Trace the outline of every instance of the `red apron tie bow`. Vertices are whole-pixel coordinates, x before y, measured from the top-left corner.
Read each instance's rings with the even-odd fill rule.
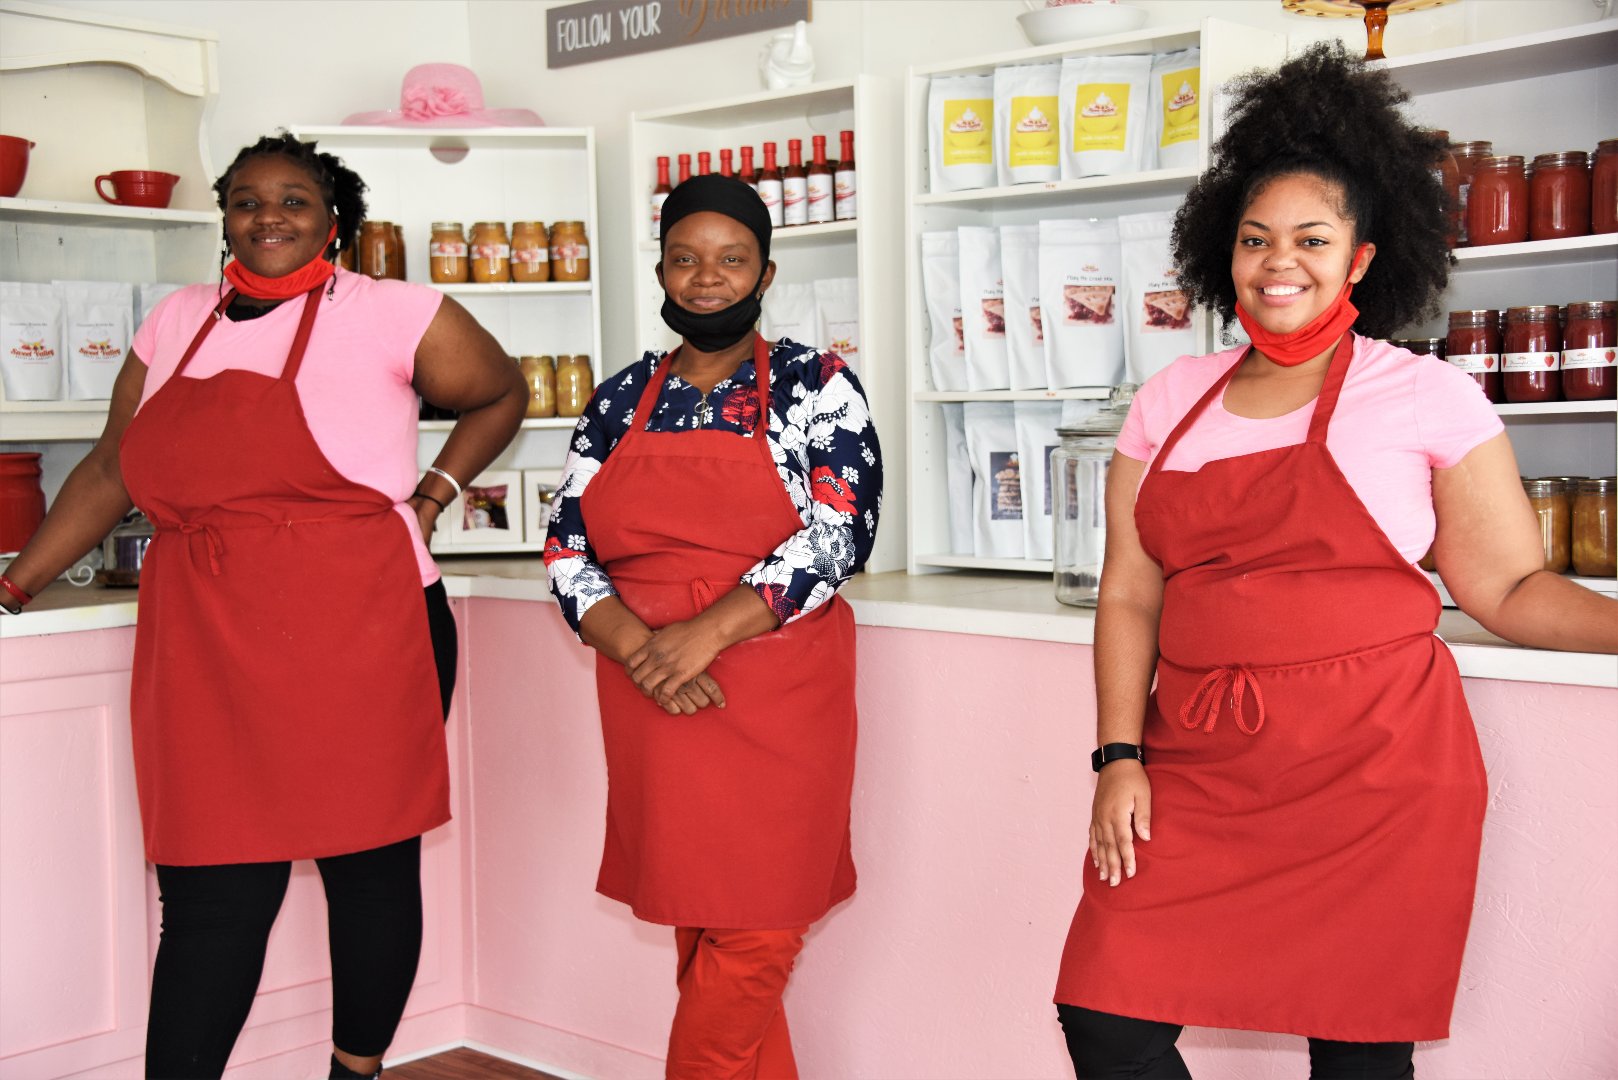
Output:
[[[213,576],[219,576],[221,572],[219,557],[223,552],[222,536],[214,525],[191,522],[181,522],[176,530],[183,535],[191,535],[200,533],[205,537],[209,565]]]
[[[1262,692],[1258,680],[1249,669],[1240,666],[1214,668],[1206,674],[1196,688],[1182,703],[1178,717],[1185,728],[1192,729],[1201,726],[1205,732],[1212,734],[1227,694],[1230,699],[1231,709],[1237,725],[1246,735],[1256,735],[1263,727],[1265,716]],[[1251,687],[1257,714],[1255,722],[1249,727],[1244,717],[1242,708],[1247,687]]]

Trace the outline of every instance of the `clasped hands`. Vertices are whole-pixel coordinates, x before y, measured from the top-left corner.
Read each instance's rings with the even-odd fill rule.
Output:
[[[642,645],[627,657],[624,664],[625,672],[645,696],[652,699],[671,715],[692,715],[709,704],[724,709],[726,702],[722,689],[707,670],[716,659],[721,646],[696,620],[671,624],[651,634]]]

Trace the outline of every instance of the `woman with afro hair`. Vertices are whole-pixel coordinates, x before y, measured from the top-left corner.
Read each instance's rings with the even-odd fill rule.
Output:
[[[1405,94],[1384,72],[1361,65],[1334,42],[1236,82],[1226,134],[1176,217],[1173,243],[1185,293],[1246,328],[1253,345],[1179,360],[1143,385],[1121,434],[1107,485],[1108,535],[1095,642],[1099,750],[1084,892],[1068,937],[1055,999],[1078,1077],[1188,1077],[1174,1044],[1184,1024],[1306,1035],[1314,1077],[1411,1077],[1413,1042],[1447,1038],[1475,885],[1486,792],[1484,769],[1454,659],[1434,632],[1441,606],[1435,589],[1414,564],[1431,545],[1451,596],[1491,632],[1526,645],[1558,650],[1618,651],[1618,604],[1542,570],[1541,543],[1502,424],[1474,382],[1456,368],[1373,340],[1437,313],[1448,275],[1443,192],[1428,170],[1443,144],[1401,115]]]

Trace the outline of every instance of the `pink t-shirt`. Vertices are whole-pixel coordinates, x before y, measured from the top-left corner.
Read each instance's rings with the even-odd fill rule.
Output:
[[[416,348],[438,309],[443,295],[431,288],[394,281],[378,281],[339,269],[333,299],[320,295],[321,305],[296,382],[300,401],[316,444],[341,476],[389,496],[408,525],[424,586],[440,576],[422,539],[414,510],[404,503],[417,484],[418,397],[412,386]],[[186,377],[205,378],[231,368],[278,376],[282,372],[301,314],[302,300],[290,300],[259,318],[238,322],[222,318],[187,367]],[[184,352],[219,299],[217,285],[196,285],[177,291],[161,301],[136,331],[132,348],[148,366],[141,404],[152,397],[174,372]]]
[[[1436,357],[1420,356],[1356,334],[1354,356],[1327,434],[1327,446],[1351,487],[1396,548],[1413,564],[1427,552],[1435,533],[1430,470],[1455,466],[1470,450],[1504,430],[1500,419],[1474,379]],[[1119,453],[1148,463],[1182,418],[1242,353],[1243,346],[1211,355],[1183,357],[1148,380],[1137,395],[1116,444]],[[1187,430],[1164,463],[1165,470],[1194,471],[1207,462],[1304,442],[1315,403],[1276,418],[1250,419],[1225,411],[1221,394]]]

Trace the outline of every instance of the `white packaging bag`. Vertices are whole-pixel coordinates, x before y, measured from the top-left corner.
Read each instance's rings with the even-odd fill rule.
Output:
[[[1014,409],[1023,497],[1024,542],[1026,558],[1045,560],[1053,558],[1054,539],[1052,505],[1053,498],[1051,456],[1061,442],[1055,431],[1062,418],[1062,402],[1015,402]]]
[[[1060,89],[1060,127],[1063,134],[1062,179],[1072,179],[1100,175],[1116,175],[1145,170],[1151,159],[1148,144],[1149,81],[1153,57],[1145,55],[1075,57],[1063,60]]]
[[[136,286],[136,313],[135,324],[137,328],[148,318],[159,302],[175,292],[187,287],[183,284],[167,283],[144,283]]]
[[[773,341],[784,338],[819,349],[824,347],[820,341],[814,287],[812,283],[786,283],[776,282],[766,293],[763,301],[760,333],[767,340]]]
[[[961,303],[959,245],[956,231],[922,233],[922,270],[924,294],[930,325],[929,361],[934,391],[964,391],[968,389]]]
[[[1109,386],[1122,382],[1124,371],[1123,329],[1118,317],[1121,258],[1117,220],[1049,220],[1040,222],[1039,282],[1048,384],[1050,388]]]
[[[975,76],[937,76],[932,78],[929,89],[928,145],[930,166],[930,191],[934,193],[964,190],[994,186],[996,178],[993,135],[994,101],[993,75]]]
[[[131,344],[133,328],[133,287],[127,283],[107,282],[57,281],[52,283],[62,303],[64,352],[68,379],[68,396],[74,400],[106,400],[111,398],[113,386]]]
[[[993,77],[994,97],[994,127],[998,184],[1005,185],[1059,180],[1061,173],[1060,155],[1059,92],[1061,67],[1059,63],[996,67]]]
[[[62,331],[62,304],[51,285],[39,283],[0,282],[0,376],[6,401],[60,400],[63,396],[64,370]]]
[[[860,374],[860,343],[858,279],[854,278],[818,279],[813,284],[816,306],[818,347],[836,354],[846,362],[856,373]]]
[[[974,487],[973,472],[965,434],[964,404],[945,403],[940,406],[943,417],[946,453],[946,494],[949,525],[949,552],[958,555],[972,555],[974,551],[973,515],[974,511],[973,494]]]
[[[1000,227],[1002,272],[1004,283],[1004,307],[1010,390],[1044,389],[1047,384],[1043,334],[1038,291],[1038,265],[1039,231],[1037,224]]]
[[[1199,165],[1200,141],[1200,47],[1158,55],[1153,58],[1150,91],[1152,103],[1153,131],[1152,144],[1155,150],[1155,168],[1190,168]]]
[[[999,230],[993,227],[964,226],[958,230],[962,321],[968,388],[973,391],[1009,389],[1009,379]]]
[[[1172,213],[1162,212],[1123,216],[1118,223],[1123,264],[1123,310],[1126,329],[1125,339],[1127,381],[1140,384],[1178,358],[1196,350],[1191,306],[1180,288],[1171,254]]]
[[[1025,551],[1023,528],[1022,491],[1013,404],[968,402],[964,406],[964,428],[974,476],[974,555],[983,558],[1023,558]]]

